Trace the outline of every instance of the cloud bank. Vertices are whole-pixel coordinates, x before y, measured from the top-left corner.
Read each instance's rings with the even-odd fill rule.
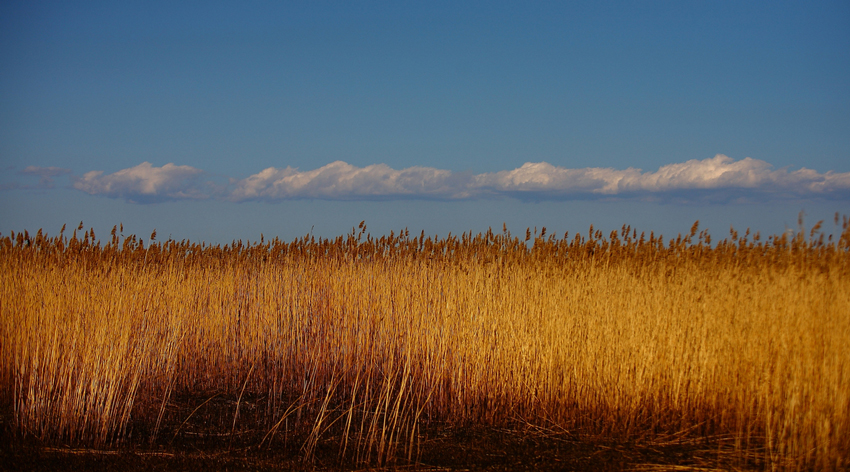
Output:
[[[100,195],[115,198],[123,198],[129,201],[142,202],[154,202],[166,200],[193,199],[200,199],[209,198],[209,194],[203,191],[204,184],[197,179],[204,171],[188,166],[178,166],[170,163],[160,167],[154,167],[150,162],[144,162],[134,167],[121,170],[105,176],[103,171],[91,171],[86,173],[81,177],[72,177],[72,187],[93,195]]]
[[[384,164],[357,167],[341,161],[333,162],[317,169],[305,171],[290,167],[282,168],[271,167],[243,179],[233,179],[223,187],[203,178],[207,173],[196,168],[171,164],[156,168],[148,162],[109,174],[99,171],[86,172],[82,177],[71,176],[72,187],[87,193],[142,203],[176,200],[217,198],[236,202],[251,201],[276,202],[295,199],[359,200],[426,199],[453,200],[506,197],[534,200],[603,199],[647,199],[663,201],[717,201],[746,200],[757,201],[780,198],[822,198],[850,201],[850,172],[819,172],[807,168],[791,171],[786,168],[776,169],[766,161],[749,158],[736,161],[722,154],[712,158],[669,164],[649,173],[636,168],[566,168],[543,162],[525,164],[517,169],[481,174],[455,173],[448,170],[419,166],[396,170]],[[70,172],[65,169],[31,167],[23,171],[47,179]]]
[[[284,169],[268,168],[245,179],[237,181],[229,196],[230,200],[280,200],[298,198],[312,198],[341,200],[397,197],[442,198],[457,199],[471,197],[467,189],[469,179],[450,171],[427,167],[413,167],[401,170],[395,170],[384,164],[380,164],[359,168],[341,161],[335,161],[318,169],[304,172],[288,167]]]
[[[765,161],[749,158],[735,161],[727,156],[719,154],[712,158],[701,160],[694,160],[662,166],[655,172],[643,172],[639,169],[631,168],[623,170],[608,168],[594,168],[572,169],[553,166],[547,163],[527,163],[518,169],[474,176],[477,188],[499,193],[538,198],[578,196],[616,196],[625,197],[652,196],[661,197],[674,195],[686,197],[690,191],[694,198],[721,197],[729,191],[736,195],[758,198],[784,196],[846,198],[850,197],[850,173],[836,173],[831,171],[823,173],[804,168],[792,172],[785,169],[773,170],[773,166]]]

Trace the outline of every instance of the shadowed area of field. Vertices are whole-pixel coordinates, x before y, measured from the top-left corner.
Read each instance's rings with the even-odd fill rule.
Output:
[[[164,427],[156,443],[127,441],[118,447],[100,449],[43,444],[32,438],[17,437],[11,427],[9,410],[2,415],[3,432],[0,464],[4,470],[50,470],[57,471],[102,470],[142,471],[155,470],[180,471],[332,470],[503,471],[573,471],[760,470],[764,464],[742,461],[728,444],[717,441],[690,441],[672,438],[665,443],[618,443],[598,438],[574,438],[570,434],[522,424],[514,428],[456,427],[446,424],[433,424],[426,427],[415,437],[415,451],[410,459],[405,456],[390,457],[382,467],[358,463],[355,457],[340,457],[341,445],[339,437],[327,436],[317,443],[309,456],[305,455],[304,446],[309,440],[308,432],[284,431],[270,446],[266,428],[254,428],[260,399],[244,399],[240,408],[242,420],[229,434],[220,432],[232,418],[236,400],[219,397],[211,400],[184,398],[167,407],[173,416],[193,414],[187,421]],[[195,403],[203,403],[204,408],[198,409]]]
[[[13,470],[48,470],[65,471],[88,470],[118,470],[133,471],[156,470],[191,471],[216,470],[246,471],[253,470],[407,470],[434,471],[471,470],[512,471],[545,471],[574,470],[578,471],[661,470],[759,470],[754,464],[750,467],[725,459],[708,445],[698,446],[648,446],[565,441],[557,438],[533,436],[521,431],[476,428],[467,430],[447,430],[421,442],[419,458],[411,461],[401,458],[382,467],[374,467],[338,460],[338,446],[329,439],[324,441],[309,460],[305,460],[296,445],[272,450],[259,450],[249,447],[227,448],[226,441],[204,439],[201,445],[193,441],[181,441],[181,446],[145,447],[140,446],[101,450],[52,447],[40,447],[35,444],[5,443],[2,460],[4,467]]]

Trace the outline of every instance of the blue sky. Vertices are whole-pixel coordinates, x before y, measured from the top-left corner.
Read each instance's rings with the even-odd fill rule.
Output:
[[[248,2],[4,2],[0,7],[0,233],[43,228],[50,233],[82,221],[102,235],[122,221],[127,232],[218,242],[276,236],[289,240],[307,233],[333,238],[365,219],[373,235],[403,228],[439,235],[501,227],[504,221],[515,234],[536,226],[556,231],[585,232],[590,223],[609,231],[625,224],[670,235],[687,231],[697,218],[718,238],[732,225],[774,234],[794,226],[802,209],[811,223],[824,218],[830,230],[834,212],[850,213],[850,6],[847,2],[710,2]]]

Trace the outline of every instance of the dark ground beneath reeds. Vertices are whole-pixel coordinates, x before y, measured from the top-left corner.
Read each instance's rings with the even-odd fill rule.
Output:
[[[629,443],[596,438],[579,439],[555,432],[533,428],[527,425],[514,428],[460,427],[444,424],[425,424],[416,436],[416,443],[410,461],[403,447],[381,465],[375,462],[373,453],[369,461],[358,461],[351,443],[344,458],[340,459],[340,438],[329,434],[316,444],[312,454],[305,455],[306,433],[280,433],[269,447],[267,441],[261,445],[269,427],[252,428],[252,403],[248,400],[240,411],[240,420],[233,429],[233,407],[222,401],[189,417],[194,406],[180,401],[170,405],[167,420],[190,417],[188,421],[165,421],[156,441],[151,443],[143,425],[136,425],[136,436],[146,440],[125,440],[120,446],[91,448],[59,443],[46,444],[32,437],[24,437],[14,430],[11,413],[7,405],[2,410],[2,446],[0,450],[0,470],[45,470],[58,471],[103,470],[144,471],[153,470],[176,471],[250,471],[269,470],[320,471],[324,470],[517,471],[722,470],[759,469],[761,464],[743,463],[724,445],[710,442],[683,440],[649,443]]]
[[[58,471],[103,470],[145,471],[152,470],[177,471],[231,471],[292,470],[297,471],[334,470],[509,471],[608,471],[631,470],[657,471],[664,470],[741,470],[741,466],[719,457],[717,452],[701,448],[678,446],[653,447],[624,444],[604,444],[597,442],[570,442],[549,438],[536,437],[520,431],[475,428],[460,430],[447,430],[421,441],[419,455],[410,462],[401,457],[381,466],[339,460],[337,444],[321,444],[313,456],[306,461],[299,447],[256,450],[249,448],[229,448],[226,440],[217,446],[209,442],[202,449],[191,445],[146,447],[140,445],[101,450],[57,446],[47,447],[32,441],[10,441],[6,437],[0,459],[0,467],[4,470],[49,470]]]

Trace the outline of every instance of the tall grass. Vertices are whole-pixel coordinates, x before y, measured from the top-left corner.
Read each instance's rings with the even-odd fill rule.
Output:
[[[435,424],[504,426],[521,424],[580,439],[595,438],[662,444],[702,441],[724,445],[742,462],[753,461],[771,469],[842,469],[850,464],[850,225],[845,217],[839,239],[817,237],[820,226],[791,238],[736,234],[716,244],[695,224],[688,236],[667,240],[624,228],[605,237],[591,227],[587,235],[527,234],[524,240],[507,232],[437,238],[411,237],[407,231],[375,239],[361,229],[333,240],[302,239],[216,246],[173,240],[145,245],[134,236],[97,242],[93,230],[72,237],[20,234],[0,238],[0,394],[12,406],[17,433],[49,442],[102,446],[130,440],[161,441],[164,431],[178,435],[180,426],[164,412],[177,395],[205,398],[230,394],[236,401],[230,434],[236,426],[243,397],[263,398],[262,447],[273,447],[298,430],[308,456],[323,437],[335,436],[341,460],[378,463],[414,457],[424,427]]]

